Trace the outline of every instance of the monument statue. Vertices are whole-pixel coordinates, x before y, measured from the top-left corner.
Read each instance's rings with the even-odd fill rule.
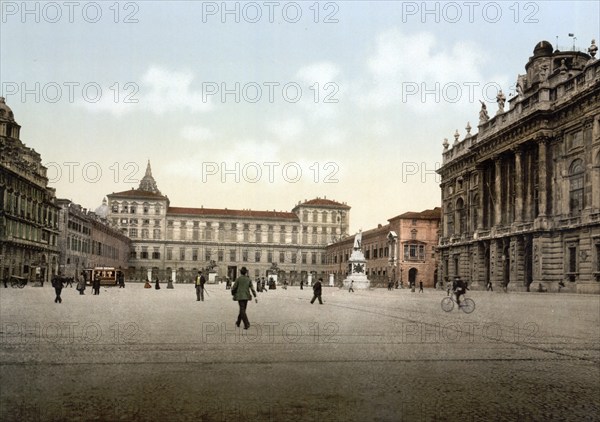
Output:
[[[489,120],[489,116],[487,111],[487,107],[484,102],[480,100],[481,105],[482,105],[479,115],[479,123],[481,124],[486,122]]]
[[[362,231],[359,231],[355,236],[353,249],[355,250],[359,250],[361,249],[362,239]]]
[[[501,89],[500,89],[496,98],[498,105],[498,110],[496,114],[499,114],[504,113],[504,108],[506,100],[506,98]]]
[[[362,251],[361,252],[362,242],[362,231],[359,231],[355,236],[353,250],[349,259],[348,260],[348,270],[347,275],[342,284],[347,288],[351,285],[357,289],[365,289],[369,288],[370,284],[366,274],[366,260]]]

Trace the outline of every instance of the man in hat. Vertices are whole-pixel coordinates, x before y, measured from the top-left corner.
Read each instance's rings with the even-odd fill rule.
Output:
[[[313,304],[316,299],[320,300],[319,301],[319,304],[323,304],[321,296],[322,294],[322,278],[319,278],[317,282],[313,285],[313,289],[314,295],[310,303]]]
[[[195,285],[197,298],[197,301],[204,301],[204,284],[206,283],[206,279],[203,275],[202,271],[198,271],[198,274],[195,281]]]
[[[243,320],[244,325],[244,329],[248,329],[250,325],[246,312],[247,304],[252,297],[250,293],[251,292],[257,303],[257,294],[253,287],[251,279],[247,275],[247,267],[242,267],[240,271],[241,276],[236,279],[232,287],[231,292],[233,296],[233,300],[238,302],[239,308],[239,313],[236,321],[236,325],[238,328]]]

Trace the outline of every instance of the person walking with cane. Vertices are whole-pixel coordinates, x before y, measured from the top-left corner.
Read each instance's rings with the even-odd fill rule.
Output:
[[[314,295],[310,303],[313,304],[316,299],[318,299],[319,303],[319,304],[323,304],[321,296],[322,294],[322,278],[319,278],[317,282],[313,285],[313,289]]]
[[[256,304],[257,302],[257,294],[253,287],[251,279],[247,275],[247,270],[245,266],[240,269],[241,276],[236,279],[232,287],[231,292],[233,296],[233,300],[238,302],[239,308],[239,313],[235,324],[238,328],[243,320],[244,325],[244,329],[248,329],[250,327],[250,323],[246,311],[248,301],[252,298],[250,291],[254,297]]]

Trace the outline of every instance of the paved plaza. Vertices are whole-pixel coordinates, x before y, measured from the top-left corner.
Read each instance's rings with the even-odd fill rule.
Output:
[[[235,327],[237,304],[223,285],[208,285],[205,302],[197,302],[192,284],[176,284],[174,289],[144,289],[142,284],[128,283],[125,289],[102,287],[100,296],[92,296],[89,287],[83,297],[73,288],[64,288],[62,304],[54,304],[54,291],[50,286],[0,289],[0,421],[87,421],[438,421],[529,421],[600,420],[600,297],[587,295],[522,293],[469,292],[476,303],[475,311],[468,315],[456,309],[444,313],[439,305],[446,292],[427,290],[421,294],[404,289],[389,291],[385,289],[352,292],[324,287],[324,305],[310,304],[312,289],[292,287],[259,294],[258,302],[247,305],[251,328],[246,331]]]

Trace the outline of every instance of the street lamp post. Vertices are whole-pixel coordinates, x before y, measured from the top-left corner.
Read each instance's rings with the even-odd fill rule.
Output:
[[[342,275],[342,265],[343,253],[341,249],[341,243],[344,237],[343,226],[345,215],[346,215],[344,211],[340,210],[338,210],[337,220],[339,223],[339,235],[338,242],[340,249],[339,248],[340,253],[339,266],[338,276],[343,280]]]
[[[392,282],[394,286],[395,284],[396,270],[396,243],[398,236],[394,231],[390,231],[388,234],[388,241],[391,254],[390,255],[389,261],[392,268]]]

